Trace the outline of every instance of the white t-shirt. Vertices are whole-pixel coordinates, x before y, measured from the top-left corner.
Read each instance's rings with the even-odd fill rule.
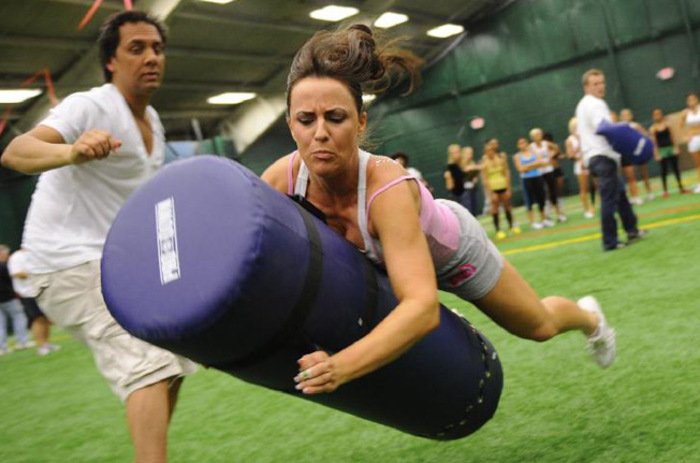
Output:
[[[591,157],[598,155],[603,155],[614,160],[619,164],[620,162],[620,154],[614,151],[605,137],[596,134],[596,130],[603,119],[610,120],[610,110],[604,100],[590,95],[585,95],[578,104],[576,109],[577,129],[581,144],[581,150],[583,154],[584,163],[587,167]]]
[[[108,231],[118,211],[130,194],[152,176],[163,163],[165,147],[164,129],[155,110],[149,106],[146,113],[153,132],[152,153],[148,154],[135,120],[124,98],[114,85],[106,84],[84,92],[72,94],[54,108],[40,124],[57,130],[70,145],[85,131],[95,129],[107,131],[115,138],[122,141],[122,146],[106,158],[77,165],[69,165],[42,173],[37,183],[25,224],[22,247],[28,251],[26,266],[29,273],[47,273],[64,269],[101,257],[103,245]]]

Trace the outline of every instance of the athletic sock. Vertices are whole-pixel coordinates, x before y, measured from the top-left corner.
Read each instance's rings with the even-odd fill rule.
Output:
[[[497,212],[496,214],[492,214],[493,221],[495,228],[497,232],[500,231],[499,219],[499,215]]]
[[[509,226],[509,228],[513,229],[513,222],[512,215],[511,211],[507,210],[506,209],[505,213]]]

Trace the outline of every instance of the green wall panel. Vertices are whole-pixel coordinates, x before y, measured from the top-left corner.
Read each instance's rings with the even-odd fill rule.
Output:
[[[535,65],[552,64],[569,58],[577,53],[577,46],[569,28],[568,16],[565,14],[568,2],[562,2],[558,0],[539,0],[536,8],[532,7],[535,2],[531,1],[524,4],[522,9],[527,8],[527,15],[517,21],[528,18],[532,29],[531,37],[535,38],[539,41],[535,44],[542,54],[542,58],[539,63],[535,62],[531,63],[531,67]]]
[[[479,52],[473,40],[468,36],[466,40],[460,47],[460,53],[450,55],[454,56],[455,64],[455,71],[458,76],[458,88],[462,90],[477,86],[486,82],[484,72],[482,69],[482,65],[479,59]],[[432,84],[432,72],[426,75],[426,83],[429,82]]]
[[[604,7],[607,11],[612,30],[613,40],[616,45],[621,45],[640,40],[647,37],[650,34],[651,28],[649,21],[649,11],[647,8],[645,0],[611,0],[603,3]],[[671,3],[668,0],[662,3]]]
[[[369,124],[373,127],[374,150],[379,153],[407,152],[412,162],[435,187],[438,195],[445,194],[442,181],[447,146],[451,143],[473,146],[480,157],[485,140],[494,137],[499,138],[502,148],[510,154],[514,153],[517,137],[526,135],[531,128],[538,127],[551,132],[560,144],[568,134],[567,125],[582,94],[580,79],[583,72],[594,66],[606,72],[608,83],[607,100],[611,108],[631,107],[640,122],[648,126],[651,109],[658,106],[668,112],[682,109],[687,91],[700,89],[700,72],[696,50],[700,49],[700,0],[519,0],[497,14],[471,27],[465,39],[439,62],[424,72],[424,85],[410,97],[379,99],[370,110]],[[266,155],[257,147],[243,157],[245,164],[257,165],[254,156],[262,156],[260,164],[269,164],[269,152],[285,153],[271,147],[288,145],[288,136],[272,132],[264,144]],[[668,81],[659,81],[654,74],[665,65],[676,68],[676,76]],[[487,125],[483,130],[473,131],[467,124],[476,115],[484,117]],[[571,165],[565,163],[564,168],[570,190],[575,190]],[[687,33],[685,20],[691,23],[692,35]],[[656,164],[651,165],[652,174],[658,171]]]
[[[680,5],[684,5],[685,9],[688,13],[688,17],[693,21],[696,22],[700,21],[700,3],[696,0],[674,0]]]
[[[575,44],[575,48],[579,54],[583,54],[607,49],[607,38],[605,13],[602,8],[599,0],[579,0],[572,2],[561,2],[569,4],[569,8],[562,12],[562,18],[566,18],[566,27],[570,34]],[[532,7],[537,7],[536,2],[534,2]]]
[[[683,27],[683,16],[681,6],[677,0],[657,1],[659,0],[647,0],[646,4],[650,26],[650,31],[653,35],[674,29]]]
[[[496,81],[504,78],[508,76],[512,73],[512,65],[508,60],[503,58],[506,52],[505,44],[505,40],[497,35],[496,31],[489,33],[483,33],[474,37],[469,41],[473,44],[474,50],[473,57],[479,64],[479,68],[482,74],[481,78],[482,82]]]

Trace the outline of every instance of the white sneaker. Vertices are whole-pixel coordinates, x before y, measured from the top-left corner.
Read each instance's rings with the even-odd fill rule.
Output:
[[[700,194],[700,184],[699,184],[694,187],[693,192],[697,194]]]
[[[35,342],[30,340],[24,343],[16,343],[15,346],[15,350],[23,350],[28,349],[35,346]]]
[[[559,222],[566,222],[568,220],[566,215],[562,214],[561,213],[558,217]]]
[[[47,343],[37,348],[37,352],[39,356],[45,356],[53,352],[60,350],[61,346],[54,344]]]
[[[644,203],[643,202],[642,198],[638,197],[633,197],[629,199],[629,201],[630,203],[635,205],[640,206]]]
[[[554,226],[554,222],[548,219],[544,219],[546,220],[542,221],[542,225],[545,227],[552,227]]]
[[[653,201],[656,197],[653,193],[648,193],[647,196],[647,200],[649,201]]]
[[[531,228],[535,230],[539,230],[543,228],[543,224],[539,222],[535,222],[531,224]]]
[[[597,364],[602,368],[606,368],[614,362],[616,355],[616,335],[614,330],[608,326],[605,317],[599,304],[595,297],[591,296],[585,296],[577,301],[577,304],[583,309],[597,315],[599,319],[599,323],[595,332],[587,338],[588,349]]]
[[[584,217],[587,219],[591,219],[595,217],[595,216],[594,212],[590,211],[586,211],[584,214]]]

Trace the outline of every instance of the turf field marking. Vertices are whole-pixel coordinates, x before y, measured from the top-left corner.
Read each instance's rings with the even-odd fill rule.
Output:
[[[503,255],[508,255],[529,252],[533,252],[548,249],[556,248],[571,244],[573,244],[595,240],[601,238],[601,232],[590,234],[575,238],[560,240],[547,243],[529,246],[507,250],[502,252]],[[690,215],[690,216],[668,219],[650,223],[643,225],[645,229],[659,228],[693,221],[700,219],[700,214]]]

